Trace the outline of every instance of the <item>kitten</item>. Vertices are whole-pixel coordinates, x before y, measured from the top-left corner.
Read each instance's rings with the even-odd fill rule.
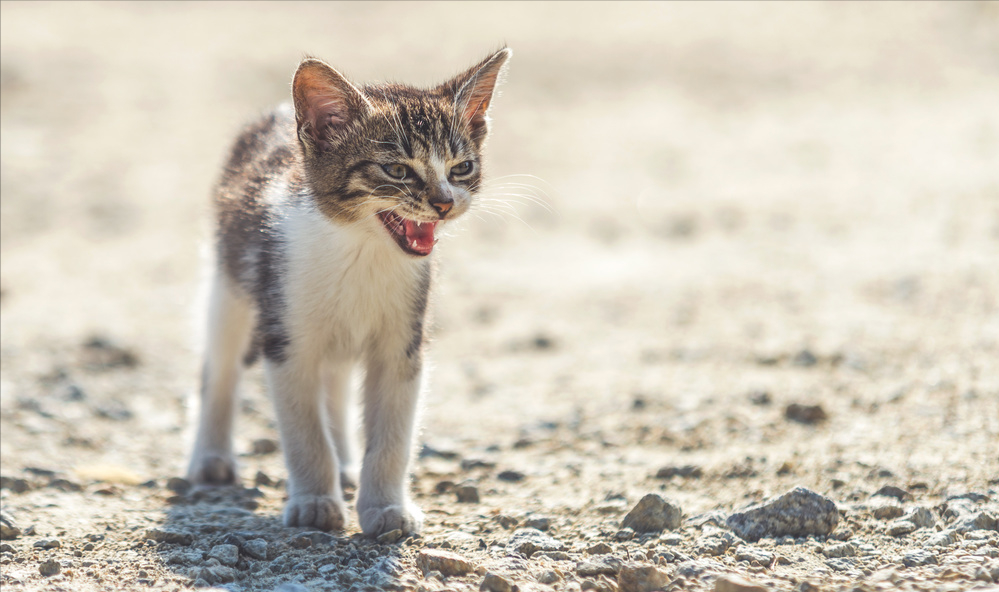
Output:
[[[347,418],[350,373],[357,362],[364,368],[363,392],[365,445],[357,501],[360,526],[366,535],[377,536],[388,531],[419,532],[423,517],[407,496],[407,480],[421,380],[424,321],[433,272],[431,257],[439,228],[466,212],[481,185],[481,150],[488,131],[488,112],[498,78],[512,52],[505,48],[444,84],[425,91],[397,84],[357,87],[323,61],[307,57],[299,66],[292,83],[293,106],[285,105],[248,128],[237,140],[214,196],[218,213],[217,264],[211,288],[207,348],[202,377],[200,421],[188,475],[195,484],[226,484],[238,479],[231,441],[236,387],[243,366],[262,352],[268,387],[274,401],[289,477],[284,524],[342,530],[346,517],[341,487],[354,485],[358,470]]]

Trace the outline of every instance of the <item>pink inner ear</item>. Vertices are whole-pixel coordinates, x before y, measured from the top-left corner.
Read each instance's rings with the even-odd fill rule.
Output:
[[[352,107],[346,93],[354,90],[344,81],[337,80],[338,74],[323,64],[303,67],[297,74],[294,84],[294,98],[300,124],[312,140],[321,146],[329,140],[330,131],[347,124],[352,116]]]

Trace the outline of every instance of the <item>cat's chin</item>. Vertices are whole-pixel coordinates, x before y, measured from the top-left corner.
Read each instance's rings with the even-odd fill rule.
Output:
[[[377,214],[386,230],[404,252],[417,257],[424,257],[430,255],[436,242],[434,234],[438,222],[422,222],[404,218],[390,211],[386,211]]]

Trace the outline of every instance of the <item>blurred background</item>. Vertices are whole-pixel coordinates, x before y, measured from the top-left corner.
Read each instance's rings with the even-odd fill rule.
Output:
[[[486,167],[493,181],[481,205],[439,247],[441,266],[425,433],[483,444],[514,439],[539,421],[587,427],[580,434],[640,451],[650,429],[658,456],[681,449],[700,455],[726,445],[788,446],[807,456],[849,454],[914,472],[930,466],[941,478],[976,479],[998,472],[994,446],[999,431],[999,3],[846,3],[173,3],[5,2],[0,5],[0,127],[0,303],[4,466],[71,465],[82,455],[131,464],[145,474],[176,474],[184,464],[185,397],[196,387],[201,277],[210,230],[209,194],[232,138],[242,125],[289,96],[290,76],[304,54],[322,57],[357,82],[399,81],[427,87],[443,81],[505,44],[515,50],[493,117]],[[750,391],[776,400],[821,403],[830,417],[825,432],[800,432],[746,402]],[[242,443],[275,432],[258,387],[250,387]],[[906,408],[887,419],[871,411],[900,400]]]

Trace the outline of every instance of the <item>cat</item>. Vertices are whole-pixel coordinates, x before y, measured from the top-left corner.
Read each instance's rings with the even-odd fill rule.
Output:
[[[236,141],[214,195],[218,218],[215,268],[210,288],[208,332],[200,396],[201,412],[187,478],[198,486],[235,483],[238,473],[231,443],[237,385],[243,366],[262,354],[267,386],[273,400],[288,473],[288,499],[283,515],[285,525],[344,530],[346,517],[342,488],[358,485],[356,508],[362,533],[372,538],[397,529],[406,534],[420,532],[423,516],[408,496],[407,485],[421,385],[426,310],[434,273],[433,253],[438,229],[467,212],[482,183],[482,149],[488,133],[490,104],[512,50],[504,48],[447,82],[427,90],[396,84],[357,86],[320,59],[305,58],[292,78],[292,105],[285,104],[245,130]],[[359,471],[348,416],[350,374],[355,364],[363,367],[364,458]]]

